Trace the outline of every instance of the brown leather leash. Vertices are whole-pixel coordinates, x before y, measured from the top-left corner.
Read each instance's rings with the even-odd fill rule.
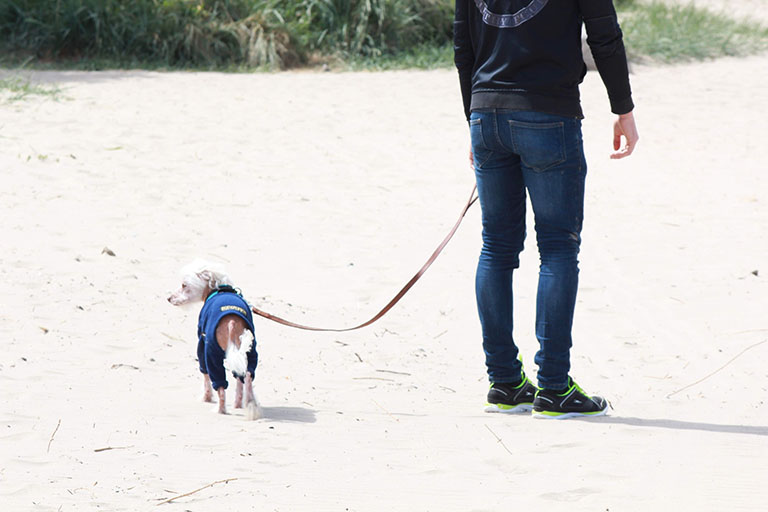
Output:
[[[448,234],[435,250],[426,262],[387,305],[383,308],[373,317],[367,321],[354,327],[342,328],[321,328],[304,325],[289,321],[264,311],[252,306],[251,308],[254,314],[286,326],[305,330],[331,332],[342,332],[356,330],[367,326],[375,322],[386,314],[412,287],[422,276],[437,258],[457,231],[466,213],[478,198],[475,194],[476,186],[475,186],[457,221]]]

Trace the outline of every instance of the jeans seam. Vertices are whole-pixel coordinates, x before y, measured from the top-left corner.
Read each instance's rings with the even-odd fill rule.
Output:
[[[498,118],[498,114],[496,110],[494,110],[493,115],[494,121],[493,126],[495,138],[498,145],[503,148],[504,146],[503,142],[501,140],[499,133],[498,124],[499,120]]]
[[[514,153],[520,157],[520,160],[522,164],[522,158],[518,149],[515,138],[513,133],[513,129],[512,120],[508,120],[508,124],[510,132],[510,139]]]
[[[486,143],[485,138],[483,127],[482,118],[479,118],[474,121],[478,121],[473,125],[470,121],[470,126],[479,126],[479,131],[480,145],[489,153],[486,157],[478,162],[476,159],[477,156],[473,150],[473,162],[475,169],[481,169],[483,166],[491,157],[489,148],[488,148]]]
[[[491,158],[491,155],[489,154],[479,164],[475,162],[475,168],[478,169],[482,169],[484,164]],[[473,157],[474,159],[474,154]]]

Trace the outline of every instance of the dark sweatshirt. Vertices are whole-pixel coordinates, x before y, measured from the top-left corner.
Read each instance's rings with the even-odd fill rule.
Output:
[[[587,40],[598,70],[607,90],[612,112],[622,115],[633,110],[625,49],[612,0],[456,0],[454,31],[455,63],[458,69],[466,119],[472,110],[490,108],[539,111],[572,117],[583,117],[578,88],[586,73],[581,46],[582,23],[586,26]]]

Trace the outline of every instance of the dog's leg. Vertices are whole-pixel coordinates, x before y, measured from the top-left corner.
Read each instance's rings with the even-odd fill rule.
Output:
[[[242,408],[243,404],[243,382],[236,378],[236,386],[234,406],[237,409]]]
[[[219,402],[218,413],[223,414],[227,414],[226,409],[226,390],[222,387],[218,389],[218,394]]]
[[[250,372],[247,372],[245,379],[245,403],[246,405],[251,402],[255,402],[255,398],[253,390],[253,385],[252,378]]]
[[[247,372],[245,379],[245,406],[246,418],[249,420],[255,420],[262,417],[262,411],[254,395],[252,378],[250,372]]]
[[[246,356],[238,353],[238,351],[241,347],[241,338],[247,330],[247,326],[245,320],[234,314],[223,316],[216,328],[215,334],[217,343],[226,356],[223,362],[223,367],[236,374],[246,373]],[[238,380],[236,384],[235,408],[241,408],[243,404],[243,384]],[[223,402],[223,389],[219,389],[220,403],[219,412],[225,413]],[[254,337],[248,332],[251,341]]]
[[[208,374],[204,374],[203,393],[203,402],[209,403],[213,403],[213,395],[211,383],[210,378]]]

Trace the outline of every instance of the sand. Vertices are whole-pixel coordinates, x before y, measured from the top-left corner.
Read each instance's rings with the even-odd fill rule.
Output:
[[[195,353],[197,308],[181,310],[165,302],[183,265],[198,256],[224,264],[251,303],[295,321],[333,327],[354,325],[374,314],[412,276],[453,224],[474,183],[466,161],[468,137],[454,71],[246,74],[123,72],[34,72],[32,82],[58,85],[61,94],[0,102],[0,282],[0,500],[2,511],[178,510],[491,511],[502,509],[612,511],[761,511],[768,499],[768,369],[768,151],[765,112],[768,105],[768,56],[654,68],[637,66],[632,77],[641,140],[635,155],[623,161],[609,160],[612,117],[599,76],[590,73],[583,87],[585,143],[590,167],[572,374],[583,387],[612,401],[610,416],[594,420],[544,421],[483,413],[487,385],[473,292],[474,269],[480,246],[479,207],[474,207],[444,254],[398,306],[372,327],[351,333],[308,333],[256,319],[260,363],[255,388],[266,417],[250,423],[239,409],[224,417],[202,401]],[[516,334],[528,372],[535,375],[533,321],[537,257],[532,235],[516,278]],[[228,479],[184,498],[160,505],[161,501]]]

